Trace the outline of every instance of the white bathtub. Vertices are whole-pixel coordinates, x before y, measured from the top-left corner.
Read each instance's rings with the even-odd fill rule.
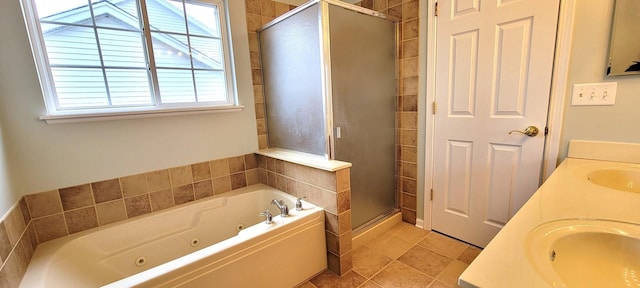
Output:
[[[295,211],[295,197],[261,184],[257,184],[213,197],[206,200],[157,212],[143,217],[104,226],[40,244],[34,254],[20,287],[225,287],[293,287],[327,268],[323,209],[304,201],[304,211]],[[278,208],[270,204],[272,199],[283,199],[290,208],[290,217],[280,217]],[[266,224],[258,213],[268,208],[274,214],[274,224]]]

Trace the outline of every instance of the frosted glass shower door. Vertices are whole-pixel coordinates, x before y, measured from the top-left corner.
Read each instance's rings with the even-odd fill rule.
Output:
[[[395,59],[396,43],[394,23],[384,19],[359,13],[336,6],[329,6],[329,25],[330,29],[332,101],[335,147],[335,159],[353,163],[351,174],[351,183],[352,227],[356,228],[392,211],[396,207],[395,184],[395,100],[396,88]]]
[[[322,89],[321,58],[321,52],[319,16],[319,5],[315,4],[260,31],[260,45],[263,73],[263,79],[269,147],[276,147],[320,155],[327,155],[326,116],[324,98]]]

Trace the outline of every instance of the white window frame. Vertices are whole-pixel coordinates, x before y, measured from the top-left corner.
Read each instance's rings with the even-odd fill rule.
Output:
[[[218,102],[163,103],[159,99],[157,82],[149,84],[152,92],[153,104],[148,106],[113,107],[90,109],[58,109],[56,91],[43,35],[36,12],[34,0],[21,0],[36,67],[42,90],[45,105],[47,113],[38,117],[50,124],[78,122],[112,120],[136,118],[141,118],[201,113],[224,112],[242,111],[245,106],[239,105],[237,88],[236,71],[234,63],[228,0],[197,0],[196,2],[218,5],[223,52],[227,94],[227,102],[222,103]],[[150,39],[150,29],[145,29],[144,35],[146,39]],[[136,0],[142,5],[146,5],[144,0]],[[151,64],[149,69],[155,69],[155,64]],[[150,50],[147,44],[144,49]],[[153,53],[151,50],[146,53]]]

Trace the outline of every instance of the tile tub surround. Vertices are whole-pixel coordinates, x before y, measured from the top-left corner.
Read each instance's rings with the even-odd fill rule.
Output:
[[[34,250],[38,244],[44,242],[89,229],[165,209],[247,186],[259,183],[257,155],[248,154],[239,156],[209,161],[106,180],[89,183],[38,193],[26,195],[19,200],[0,223],[0,287],[18,287],[28,265]]]
[[[419,27],[418,22],[419,0],[365,0],[354,4],[385,14],[388,18],[396,21],[400,24],[398,58],[399,73],[397,86],[396,157],[397,166],[396,171],[396,198],[401,208],[404,221],[415,225],[417,214],[417,168],[418,106],[418,62],[419,50],[418,37]],[[253,78],[255,107],[259,148],[264,149],[268,148],[267,137],[267,126],[265,115],[260,54],[258,37],[256,31],[272,20],[297,7],[270,0],[245,0],[250,53]]]
[[[297,197],[305,197],[306,201],[325,209],[325,220],[328,268],[339,275],[344,275],[352,269],[352,240],[351,217],[350,168],[341,168],[335,171],[328,171],[290,162],[263,155],[258,155],[258,162],[260,182],[290,194]]]
[[[24,198],[22,198],[12,207],[0,222],[0,287],[18,287],[26,270],[36,245],[35,238],[35,232],[31,223],[31,217],[26,205]]]

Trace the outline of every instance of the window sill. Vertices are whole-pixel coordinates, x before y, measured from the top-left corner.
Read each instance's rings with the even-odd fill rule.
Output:
[[[44,120],[48,124],[61,124],[68,123],[89,122],[131,119],[144,118],[188,115],[210,113],[237,112],[242,111],[245,107],[242,105],[231,105],[227,106],[206,107],[188,108],[176,108],[157,110],[147,110],[118,112],[105,112],[93,113],[73,114],[43,115],[39,117],[40,120]]]

